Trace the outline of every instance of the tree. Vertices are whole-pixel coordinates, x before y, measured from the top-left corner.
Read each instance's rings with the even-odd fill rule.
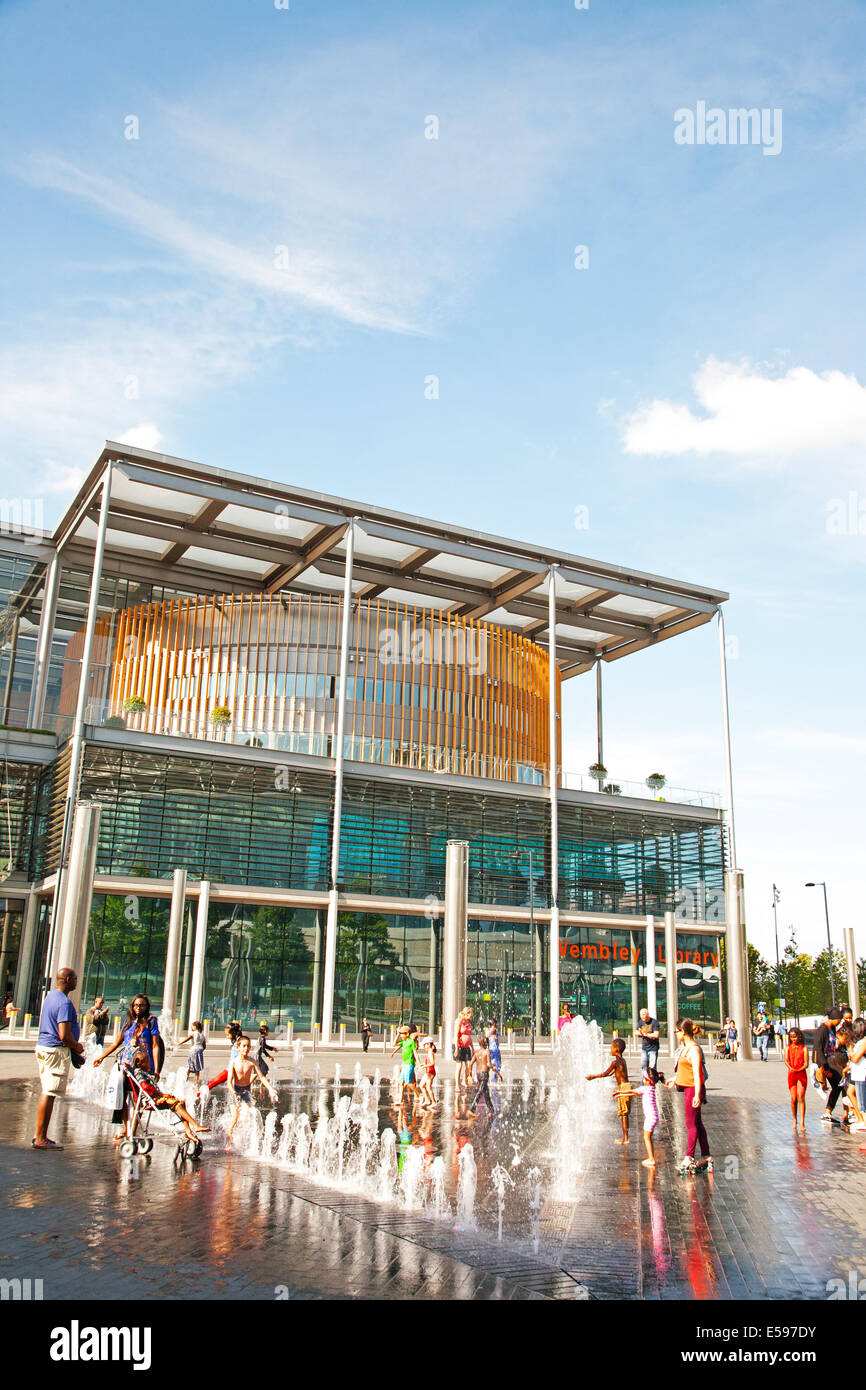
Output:
[[[766,962],[756,947],[748,942],[747,946],[748,958],[750,1010],[754,1009],[759,1002],[768,1002],[776,997],[776,978],[775,969]]]

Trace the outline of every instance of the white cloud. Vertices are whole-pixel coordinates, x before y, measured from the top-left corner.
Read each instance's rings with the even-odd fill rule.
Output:
[[[853,376],[834,370],[817,373],[806,367],[792,367],[782,376],[771,376],[766,369],[709,358],[693,377],[694,394],[704,413],[697,416],[688,405],[658,399],[637,409],[624,421],[623,440],[626,453],[655,455],[708,454],[786,456],[866,444],[866,388]]]
[[[150,423],[140,425],[119,436],[116,442],[125,444],[152,452],[156,452],[163,439],[163,435],[155,424]]]

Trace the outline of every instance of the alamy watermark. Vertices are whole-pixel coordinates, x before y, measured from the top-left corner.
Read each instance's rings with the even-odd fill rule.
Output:
[[[41,498],[0,498],[0,533],[7,535],[21,535],[33,537],[44,531],[44,502]]]
[[[461,626],[415,626],[406,618],[399,626],[387,628],[380,632],[377,652],[379,663],[384,666],[437,665],[466,666],[474,675],[487,671],[487,630],[482,628],[465,628]]]
[[[674,142],[681,145],[761,145],[763,155],[777,156],[782,151],[782,108],[734,108],[726,110],[718,107],[708,107],[706,101],[698,100],[695,109],[679,108],[674,113]]]
[[[866,535],[866,497],[861,497],[856,490],[850,490],[845,498],[832,498],[827,501],[825,528],[828,534],[843,536],[859,536]]]

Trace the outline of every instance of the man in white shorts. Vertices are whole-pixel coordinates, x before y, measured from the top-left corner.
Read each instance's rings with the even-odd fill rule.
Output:
[[[32,1148],[42,1150],[59,1150],[63,1147],[50,1140],[47,1132],[53,1109],[55,1097],[65,1095],[71,1051],[83,1055],[85,1049],[79,1040],[80,1026],[76,1010],[68,996],[77,986],[77,976],[71,968],[65,967],[58,971],[55,982],[55,988],[47,993],[41,1009],[36,1055],[42,1092],[38,1105],[36,1134],[32,1141]]]

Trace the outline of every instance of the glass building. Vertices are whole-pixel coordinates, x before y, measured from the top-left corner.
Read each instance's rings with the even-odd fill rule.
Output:
[[[185,1026],[191,1007],[211,1021],[268,1019],[273,1028],[356,1030],[363,1014],[379,1025],[415,1017],[434,1028],[442,1022],[442,920],[447,842],[468,843],[466,998],[508,1028],[549,1027],[561,1004],[624,1031],[647,1000],[667,1010],[664,920],[675,915],[677,1010],[716,1025],[722,1017],[729,821],[714,797],[577,777],[561,767],[561,683],[572,678],[599,679],[602,666],[713,619],[725,593],[117,445],[107,445],[53,535],[27,525],[12,509],[0,536],[4,780],[5,902],[0,981],[21,1015],[35,1010],[59,945],[78,806],[100,807],[83,994],[103,993],[114,1010],[143,990],[158,1010],[166,990]],[[177,978],[165,983],[174,890],[180,942]],[[182,901],[172,876],[186,871]]]

